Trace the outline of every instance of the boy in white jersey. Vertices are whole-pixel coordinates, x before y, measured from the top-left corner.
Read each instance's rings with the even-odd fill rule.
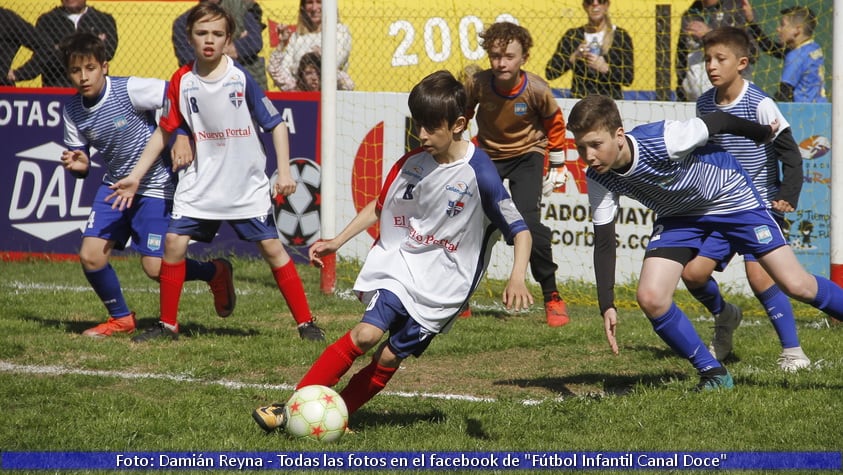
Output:
[[[185,257],[190,239],[210,243],[223,221],[227,221],[241,239],[256,243],[291,311],[303,339],[324,340],[324,332],[314,323],[302,284],[293,262],[278,238],[271,208],[271,196],[292,194],[297,186],[290,173],[288,133],[281,116],[251,76],[222,52],[231,41],[234,22],[230,14],[219,5],[202,1],[188,12],[188,31],[196,60],[180,68],[171,79],[168,92],[168,107],[151,137],[138,163],[128,176],[111,186],[114,191],[107,199],[114,199],[114,207],[122,209],[132,205],[139,181],[169,139],[172,132],[182,127],[190,128],[195,142],[195,154],[176,158],[174,165],[179,170],[179,181],[175,192],[172,218],[167,232],[161,274],[161,321],[133,339],[137,343],[158,338],[178,339],[177,311],[185,274]],[[271,132],[277,159],[278,178],[272,190],[265,172],[266,156],[254,125]]]
[[[426,77],[411,90],[408,102],[413,120],[417,124],[421,147],[406,154],[391,169],[378,198],[364,207],[336,238],[312,245],[309,257],[319,266],[324,256],[333,253],[354,236],[379,222],[381,234],[372,247],[353,287],[367,306],[361,322],[325,350],[298,384],[298,388],[314,384],[334,386],[358,358],[379,343],[386,332],[390,335],[375,351],[371,363],[353,376],[341,393],[350,415],[383,389],[405,358],[422,354],[437,334],[448,331],[476,288],[486,267],[494,228],[499,229],[508,243],[514,244],[514,257],[510,278],[503,293],[503,302],[507,308],[527,309],[533,300],[525,284],[532,237],[486,153],[461,137],[468,123],[465,115],[466,93],[462,85],[448,71],[439,71]],[[273,404],[253,411],[253,419],[268,432],[284,426],[283,405]]]
[[[704,52],[707,73],[714,87],[703,93],[697,101],[697,115],[701,116],[718,110],[763,124],[779,121],[779,131],[773,142],[761,146],[743,137],[719,133],[711,139],[733,154],[747,173],[781,228],[784,221],[784,213],[794,211],[797,205],[803,179],[801,155],[788,123],[773,100],[756,85],[743,78],[741,73],[749,64],[750,38],[743,28],[723,27],[709,32],[703,39]],[[718,360],[723,361],[732,351],[733,333],[741,321],[741,309],[723,300],[717,282],[711,277],[714,270],[722,271],[736,252],[718,231],[705,239],[696,257],[685,266],[682,277],[687,288],[715,317],[714,337],[710,349]],[[786,371],[794,371],[808,366],[811,362],[800,346],[791,302],[752,255],[744,255],[746,273],[751,289],[766,311],[778,335],[783,350],[779,359],[780,368]],[[780,180],[779,161],[781,165],[783,179]]]
[[[112,250],[123,250],[130,237],[135,250],[141,254],[142,268],[151,279],[159,280],[164,237],[169,223],[174,185],[163,156],[157,157],[153,165],[142,178],[135,208],[116,211],[104,201],[110,186],[133,168],[154,127],[154,112],[163,106],[167,85],[163,80],[132,77],[109,77],[106,47],[100,38],[90,32],[80,32],[67,37],[61,44],[69,79],[79,92],[67,101],[64,108],[65,144],[68,148],[61,155],[62,165],[75,177],[84,178],[90,170],[90,148],[96,148],[105,162],[107,169],[95,198],[83,236],[79,255],[85,276],[109,313],[108,321],[84,331],[83,336],[106,337],[116,333],[132,333],[136,326],[135,312],[130,311],[123,295],[118,277],[109,262]],[[227,317],[234,308],[235,300],[231,265],[226,259],[219,259],[209,262],[199,262],[191,259],[187,262],[186,280],[202,280],[210,283],[218,315]]]
[[[627,195],[652,209],[658,216],[642,265],[637,292],[638,303],[660,337],[678,354],[689,360],[700,374],[699,389],[731,388],[734,382],[728,372],[707,349],[688,318],[675,304],[672,298],[684,267],[702,246],[703,239],[718,230],[737,252],[754,255],[786,294],[823,311],[838,320],[843,320],[843,289],[827,279],[807,273],[801,266],[767,207],[767,203],[753,186],[751,180],[732,155],[716,145],[705,145],[711,134],[731,133],[748,137],[758,142],[766,142],[779,126],[775,121],[771,127],[744,120],[720,111],[683,122],[670,120],[642,125],[625,133],[617,105],[610,97],[595,95],[580,100],[572,109],[567,128],[573,132],[578,151],[587,164],[588,191],[595,231],[595,274],[607,338],[614,353],[618,351],[616,336],[617,315],[613,301],[615,250],[614,220],[621,195]]]

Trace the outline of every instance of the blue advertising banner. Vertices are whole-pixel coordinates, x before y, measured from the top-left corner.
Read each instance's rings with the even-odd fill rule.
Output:
[[[842,470],[841,452],[525,452],[271,452],[199,452],[0,452],[0,470],[142,470],[146,471],[169,470],[275,470],[294,471],[298,470],[375,471],[391,472],[429,470],[450,472],[467,470],[478,471],[507,471],[530,470],[573,471],[614,469],[660,471],[692,470],[701,471],[762,470],[781,470],[806,472],[816,470]]]
[[[797,210],[786,215],[787,227],[783,230],[790,244],[803,266],[809,272],[829,277],[830,267],[830,211],[831,189],[831,104],[813,104],[779,103],[779,107],[791,125],[793,136],[799,147],[803,160],[804,182]]]
[[[86,223],[93,199],[104,172],[102,159],[94,150],[92,157],[93,167],[87,179],[76,179],[63,169],[60,160],[63,144],[64,125],[62,118],[63,104],[71,94],[45,93],[38,89],[0,88],[0,158],[7,172],[0,175],[0,210],[5,210],[0,215],[0,252],[12,254],[42,253],[61,254],[77,254],[81,241],[81,230]],[[318,233],[319,145],[319,93],[276,94],[270,97],[288,124],[294,178],[306,180],[296,193],[285,200],[277,209],[285,218],[281,238],[291,249],[291,256],[306,256],[306,248]],[[228,226],[223,226],[212,244],[192,244],[189,251],[194,255],[232,253],[258,256],[257,246],[239,240]],[[267,154],[267,173],[270,177],[275,170],[276,161],[270,134],[261,134]],[[303,234],[301,221],[308,222]],[[311,229],[314,218],[318,229]]]

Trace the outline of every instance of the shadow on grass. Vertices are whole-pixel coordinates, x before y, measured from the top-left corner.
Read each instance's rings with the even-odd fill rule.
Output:
[[[361,430],[383,426],[388,426],[407,427],[417,423],[444,423],[447,417],[445,413],[439,410],[435,409],[424,412],[376,412],[361,408],[350,417],[349,426],[354,430]]]
[[[584,373],[563,377],[501,380],[493,382],[496,385],[509,385],[521,388],[539,387],[547,389],[565,397],[573,397],[581,395],[570,390],[570,385],[598,387],[606,394],[622,396],[628,394],[638,385],[649,386],[660,386],[669,380],[684,380],[689,376],[685,373],[675,372],[666,372],[658,374],[636,375],[631,376],[605,373]]]
[[[261,334],[256,329],[231,328],[217,327],[193,324],[180,326],[180,338],[189,338],[193,336],[200,335],[233,336],[253,336]],[[46,328],[62,328],[67,330],[67,333],[77,334],[81,334],[86,330],[102,322],[76,321],[69,321],[58,319],[43,318],[33,314],[29,314],[22,317],[21,320],[38,324]],[[154,317],[137,319],[137,325],[135,333],[141,332],[145,329],[154,325],[159,321]]]

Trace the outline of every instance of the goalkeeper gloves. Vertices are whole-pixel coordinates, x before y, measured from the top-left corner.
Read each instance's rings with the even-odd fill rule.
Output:
[[[551,151],[549,154],[549,167],[542,186],[542,192],[543,196],[547,197],[551,195],[553,190],[565,184],[567,177],[567,170],[565,164],[565,152],[560,150],[561,151]]]

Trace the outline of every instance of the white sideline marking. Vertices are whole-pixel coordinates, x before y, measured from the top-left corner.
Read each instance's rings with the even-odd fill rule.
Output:
[[[76,375],[110,377],[122,379],[143,379],[166,380],[183,383],[195,383],[220,386],[233,389],[253,389],[287,391],[293,391],[296,386],[288,384],[271,385],[267,384],[247,383],[225,380],[203,380],[181,375],[174,375],[150,373],[137,373],[113,371],[76,369],[59,366],[20,365],[0,360],[0,372],[20,374],[37,374],[57,376],[68,375]],[[495,402],[494,398],[484,398],[467,395],[414,392],[398,392],[384,391],[380,394],[401,397],[423,397],[447,400],[457,400],[473,402]],[[528,404],[529,400],[523,403]]]

